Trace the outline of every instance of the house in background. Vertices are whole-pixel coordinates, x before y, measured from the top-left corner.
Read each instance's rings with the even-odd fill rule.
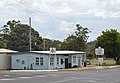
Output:
[[[11,55],[14,54],[19,52],[11,50],[5,49],[0,49],[0,70],[7,69],[11,69]]]
[[[12,67],[10,68],[15,69],[34,69],[38,70],[36,69],[40,70],[38,69],[42,70],[47,69],[45,70],[50,69],[66,68],[75,67],[73,66],[78,66],[82,67],[83,65],[83,61],[87,60],[86,59],[86,52],[74,51],[56,51],[56,53],[52,53],[51,55],[50,51],[34,51],[30,52],[19,53],[12,55]]]

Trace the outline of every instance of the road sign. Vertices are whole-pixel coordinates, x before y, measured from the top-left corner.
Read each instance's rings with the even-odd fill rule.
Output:
[[[104,49],[100,47],[99,47],[95,49],[95,54],[98,55],[104,55]]]
[[[50,54],[56,54],[56,48],[50,48]]]

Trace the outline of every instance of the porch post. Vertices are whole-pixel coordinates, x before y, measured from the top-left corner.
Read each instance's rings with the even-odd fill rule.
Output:
[[[50,69],[50,55],[52,54],[49,54],[48,57],[48,69]]]
[[[55,55],[55,70],[57,67],[57,61],[56,52]]]

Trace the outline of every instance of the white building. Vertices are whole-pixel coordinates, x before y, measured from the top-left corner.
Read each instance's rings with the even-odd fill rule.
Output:
[[[52,69],[63,68],[67,68],[77,66],[81,66],[82,68],[83,64],[83,61],[87,60],[86,59],[86,52],[74,51],[56,51],[56,52],[51,54],[50,51],[34,51],[30,52],[27,52],[14,54],[12,57],[12,69],[41,69],[39,70],[46,69]]]
[[[17,53],[17,51],[10,50],[6,49],[0,49],[0,69],[10,69],[11,67],[11,55],[15,53]]]

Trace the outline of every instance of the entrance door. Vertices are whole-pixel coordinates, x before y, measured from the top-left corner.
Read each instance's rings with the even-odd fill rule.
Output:
[[[68,58],[65,58],[65,68],[68,68],[68,64],[69,66],[68,62]]]
[[[33,69],[33,64],[31,64],[30,69]]]

